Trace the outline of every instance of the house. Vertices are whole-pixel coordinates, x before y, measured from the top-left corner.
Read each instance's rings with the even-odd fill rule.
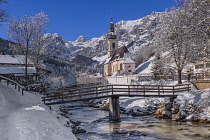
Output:
[[[126,46],[118,47],[118,41],[116,33],[115,34],[114,24],[112,21],[110,24],[110,28],[109,32],[107,36],[108,37],[107,42],[108,46],[108,57],[105,63],[104,64],[104,76],[106,80],[106,77],[111,76],[117,73],[118,73],[121,75],[131,75],[135,73],[135,62],[131,59],[130,54]]]
[[[6,77],[17,77],[15,78],[19,77],[20,78],[25,76],[25,55],[0,55],[0,75]],[[29,58],[28,60],[28,64],[27,66],[28,74],[31,79],[35,79],[36,77],[36,70],[33,63]]]
[[[204,60],[195,64],[194,67],[193,74],[195,79],[203,79],[207,80],[205,79],[210,79],[210,59],[208,58],[204,58]]]

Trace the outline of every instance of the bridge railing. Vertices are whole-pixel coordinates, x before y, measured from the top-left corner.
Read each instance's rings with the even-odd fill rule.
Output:
[[[17,90],[23,94],[21,95],[23,95],[25,88],[25,87],[21,85],[17,82],[6,77],[0,75],[0,82],[3,80],[5,80],[7,84],[8,87],[10,83],[11,84],[15,86],[15,89],[19,89]]]
[[[100,86],[95,86],[83,88],[76,88],[65,90],[56,91],[50,92],[46,92],[42,98],[43,102],[47,104],[62,103],[90,99],[108,97],[115,95],[122,96],[176,96],[178,92],[189,91],[190,89],[189,85],[169,86],[149,85],[102,85]]]
[[[45,104],[46,101],[50,102],[53,101],[59,102],[63,102],[67,100],[79,100],[89,98],[104,96],[111,92],[111,87],[108,85],[104,85],[100,86],[95,86],[83,88],[76,88],[65,90],[63,90],[51,92],[42,93],[45,95],[42,98]]]
[[[175,95],[180,92],[187,91],[191,90],[190,89],[189,84],[184,84],[186,85],[174,85],[176,86],[165,85],[161,86],[163,85],[111,85],[113,90],[113,94],[120,94],[125,93],[129,95],[133,95],[137,94],[139,95],[141,94],[145,96],[148,95]]]

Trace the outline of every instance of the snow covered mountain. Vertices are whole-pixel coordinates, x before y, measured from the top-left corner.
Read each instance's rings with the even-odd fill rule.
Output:
[[[47,40],[49,40],[47,44],[45,44],[46,49],[49,55],[64,58],[68,58],[70,59],[78,55],[81,55],[92,58],[101,62],[102,60],[103,62],[106,57],[107,53],[107,39],[106,34],[105,34],[98,38],[93,38],[90,40],[86,40],[84,36],[80,36],[77,40],[73,41],[65,41],[62,37],[57,34],[45,34],[44,37]],[[156,25],[158,24],[158,20],[162,13],[158,13],[154,12],[152,14],[140,19],[136,20],[124,21],[120,21],[115,24],[115,28],[119,41],[119,46],[126,45],[134,57],[138,55],[141,50],[142,52],[142,48],[147,49],[149,48],[149,44],[150,44],[153,38],[154,32],[156,32]]]

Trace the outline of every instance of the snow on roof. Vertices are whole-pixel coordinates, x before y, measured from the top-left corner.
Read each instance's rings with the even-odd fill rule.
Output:
[[[0,63],[5,64],[25,64],[25,55],[0,55]],[[32,61],[28,59],[28,64],[33,64],[33,62]]]
[[[110,77],[121,76],[122,76],[120,73],[116,72]]]
[[[23,67],[0,67],[0,74],[24,74],[25,72],[25,68]],[[28,74],[36,73],[36,71],[35,67],[30,67],[26,68],[28,69]]]
[[[154,58],[155,57],[151,57],[149,60],[141,64],[136,68],[136,72],[139,73],[151,73],[152,71],[151,72],[152,65],[152,61]]]
[[[136,63],[130,58],[131,57],[127,58],[126,59],[124,62],[124,64],[127,64]]]
[[[105,64],[109,63],[112,57],[111,57],[107,59],[104,64]]]

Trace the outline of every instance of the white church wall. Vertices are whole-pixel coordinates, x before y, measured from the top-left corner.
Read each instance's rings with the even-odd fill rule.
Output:
[[[138,76],[134,75],[127,75],[125,76],[119,76],[111,77],[107,77],[108,82],[111,84],[129,84],[133,82],[133,81],[137,81],[138,80]]]

